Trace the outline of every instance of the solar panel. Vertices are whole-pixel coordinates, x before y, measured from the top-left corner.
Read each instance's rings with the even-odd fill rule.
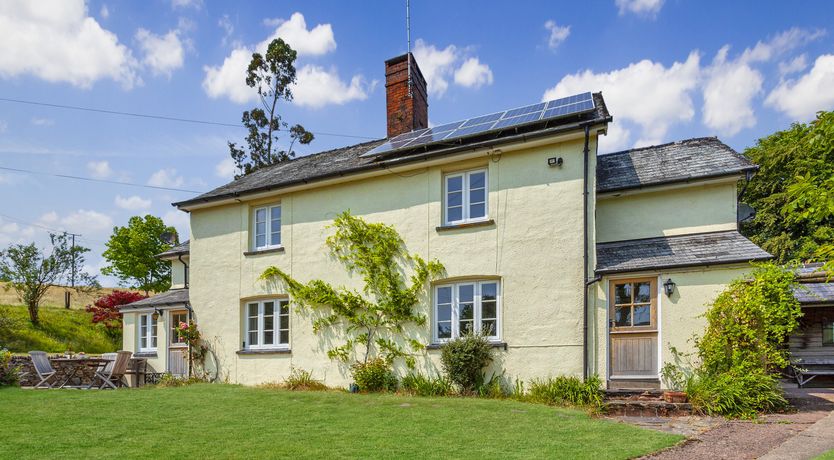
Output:
[[[583,93],[567,97],[539,103],[450,123],[431,128],[414,131],[397,136],[378,146],[372,150],[362,155],[363,157],[372,156],[399,150],[406,150],[416,147],[439,143],[451,142],[468,137],[493,131],[498,132],[504,130],[563,117],[585,113],[594,110],[595,104],[591,93]]]

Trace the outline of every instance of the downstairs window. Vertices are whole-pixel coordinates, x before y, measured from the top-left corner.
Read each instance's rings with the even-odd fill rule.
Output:
[[[496,280],[488,281],[472,281],[436,286],[434,292],[433,336],[434,342],[444,342],[471,333],[481,333],[491,340],[500,341],[500,283]]]

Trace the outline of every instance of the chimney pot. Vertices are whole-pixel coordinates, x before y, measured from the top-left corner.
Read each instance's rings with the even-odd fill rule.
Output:
[[[415,130],[428,128],[428,110],[426,82],[412,54],[408,53],[385,61],[386,89],[387,134],[389,138]],[[408,78],[409,58],[411,62],[411,95],[409,95]]]

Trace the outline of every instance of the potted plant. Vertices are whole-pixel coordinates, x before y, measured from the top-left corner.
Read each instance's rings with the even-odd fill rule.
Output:
[[[661,370],[661,375],[664,383],[667,389],[663,394],[663,398],[666,402],[673,403],[683,403],[687,402],[687,394],[684,390],[687,382],[687,374],[681,367],[674,363],[667,362]]]

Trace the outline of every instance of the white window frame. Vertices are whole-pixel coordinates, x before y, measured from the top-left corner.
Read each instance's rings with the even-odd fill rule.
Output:
[[[138,337],[137,349],[141,352],[156,352],[158,349],[158,319],[153,319],[153,313],[140,313],[137,324],[138,330],[137,339]],[[145,339],[146,346],[142,347],[142,340]],[[153,346],[153,341],[155,338],[157,342],[157,346]],[[143,326],[143,319],[147,321]]]
[[[276,298],[274,299],[265,299],[246,301],[243,304],[243,321],[244,337],[243,341],[245,350],[290,350],[291,332],[289,300],[285,298]],[[273,312],[274,318],[273,317],[272,344],[264,344],[264,309],[265,303],[274,302],[275,307]],[[258,344],[253,345],[249,341],[250,330],[249,323],[249,305],[258,304]],[[285,304],[287,307],[287,329],[280,329],[281,309]],[[287,343],[280,343],[280,331],[287,331]]]
[[[489,341],[496,342],[500,342],[502,335],[502,289],[500,280],[496,279],[483,279],[481,280],[472,280],[453,283],[440,284],[435,286],[433,292],[433,312],[431,324],[432,330],[432,339],[434,343],[444,343],[456,338],[460,337],[459,325],[460,321],[459,314],[459,286],[471,285],[474,286],[474,293],[473,297],[474,305],[474,321],[478,329],[483,329],[482,318],[482,284],[496,284],[496,327],[491,336],[486,336]],[[438,335],[438,291],[442,288],[452,288],[452,299],[451,312],[452,332],[450,338],[440,338]]]
[[[169,326],[168,331],[171,336],[168,338],[170,347],[181,347],[188,346],[184,338],[180,338],[178,333],[179,327],[179,322],[174,320],[174,316],[185,316],[185,323],[188,323],[188,315],[187,311],[177,310],[173,310],[169,312]]]
[[[489,220],[489,189],[488,168],[479,168],[466,171],[451,173],[444,175],[443,184],[443,217],[444,225],[456,225]],[[473,218],[470,217],[470,195],[471,193],[470,180],[471,175],[477,173],[484,173],[484,216]],[[448,186],[449,180],[456,177],[462,177],[462,211],[460,220],[453,221],[449,219],[449,206],[448,202],[449,188]]]
[[[261,250],[273,249],[282,247],[282,237],[283,211],[280,203],[264,206],[260,206],[253,209],[251,219],[252,248],[256,251]],[[261,246],[258,246],[257,241],[257,216],[258,212],[264,210],[266,215],[265,228],[265,245]],[[271,237],[273,232],[272,225],[272,210],[276,208],[280,209],[281,217],[279,227],[277,231],[279,235],[279,240],[278,244],[271,244]]]

